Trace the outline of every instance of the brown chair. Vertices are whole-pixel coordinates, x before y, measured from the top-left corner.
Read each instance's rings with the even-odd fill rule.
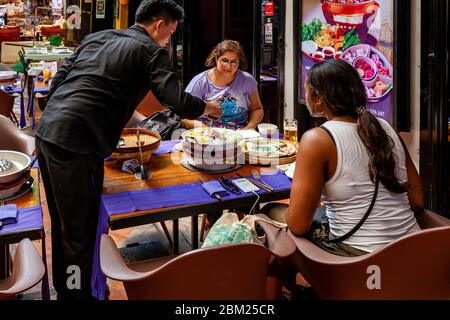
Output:
[[[11,276],[0,281],[0,300],[7,299],[14,299],[16,295],[25,291],[36,285],[43,278],[45,271],[45,267],[42,260],[31,241],[27,237],[26,239],[21,240],[17,247],[14,259],[14,265]]]
[[[286,233],[268,225],[268,229],[263,226],[266,233],[270,250],[261,245],[247,243],[231,244],[194,250],[178,256],[172,256],[126,265],[123,260],[112,238],[107,235],[102,235],[100,253],[100,262],[103,273],[109,278],[123,282],[128,299],[195,300],[243,300],[266,299],[269,295],[267,294],[269,263],[272,253],[278,257],[285,258],[292,254],[295,250],[295,246],[280,246],[276,243],[282,243],[286,241],[277,241],[278,237],[287,237]],[[276,296],[271,292],[270,296]]]
[[[289,232],[297,247],[296,254],[292,255],[289,260],[310,284],[315,297],[322,299],[450,299],[450,220],[426,210],[417,217],[423,230],[403,237],[371,253],[358,257],[343,257],[328,253],[304,238],[294,236]]]
[[[18,127],[19,123],[13,111],[15,97],[7,93],[2,90],[0,90],[0,115],[2,115],[6,117],[9,117]]]
[[[7,118],[4,116],[0,115],[0,133],[1,131],[0,140],[0,150],[12,150],[24,153],[28,155],[33,155],[35,148],[35,139],[32,137],[24,133],[17,127]]]

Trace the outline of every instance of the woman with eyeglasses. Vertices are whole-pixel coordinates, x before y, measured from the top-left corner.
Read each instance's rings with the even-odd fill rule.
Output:
[[[210,101],[216,101],[221,104],[222,112],[221,118],[213,123],[206,117],[201,117],[196,120],[183,120],[184,126],[188,129],[201,126],[207,126],[211,124],[218,127],[225,127],[245,129],[255,129],[261,121],[263,117],[263,109],[257,88],[257,83],[253,76],[244,71],[247,67],[247,59],[241,46],[237,41],[229,40],[224,40],[214,47],[206,60],[205,64],[209,69],[195,76],[188,85],[185,91],[199,98]]]

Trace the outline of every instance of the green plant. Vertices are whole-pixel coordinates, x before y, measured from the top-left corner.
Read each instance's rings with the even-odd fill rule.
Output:
[[[24,66],[22,62],[19,60],[11,67],[15,72],[24,74],[25,72]]]
[[[302,24],[302,29],[301,27],[302,35],[302,41],[313,40],[317,37],[320,32],[322,28],[322,23],[319,19],[315,18],[314,18],[310,24]]]
[[[63,39],[60,34],[56,34],[54,35],[53,35],[48,38],[48,42],[53,46],[60,46],[62,42]]]

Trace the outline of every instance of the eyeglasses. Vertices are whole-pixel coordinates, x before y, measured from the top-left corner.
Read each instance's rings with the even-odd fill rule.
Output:
[[[228,65],[234,68],[238,66],[239,65],[239,61],[237,60],[229,60],[225,58],[221,58],[220,60],[219,58],[220,63],[225,66]]]

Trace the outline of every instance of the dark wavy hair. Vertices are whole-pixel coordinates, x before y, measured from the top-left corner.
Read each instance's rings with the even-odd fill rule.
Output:
[[[184,16],[184,9],[180,6],[173,0],[144,0],[139,6],[136,12],[135,20],[138,23],[146,25],[153,23],[155,21],[162,19],[167,23],[171,23],[175,22],[182,23]]]
[[[312,95],[320,97],[328,109],[336,116],[349,116],[357,119],[357,130],[358,134],[368,151],[369,157],[369,171],[372,182],[377,177],[389,191],[397,193],[402,193],[406,191],[407,185],[401,183],[395,175],[396,160],[393,151],[394,143],[392,139],[383,128],[378,120],[365,108],[366,104],[366,91],[358,73],[350,64],[342,60],[334,60],[334,59],[315,64],[309,71],[307,77],[306,84],[309,88]]]
[[[239,60],[239,69],[246,70],[248,66],[247,58],[246,57],[244,51],[242,47],[238,41],[230,40],[225,40],[216,45],[210,53],[207,58],[205,62],[205,67],[215,67],[217,62],[218,58],[227,52],[234,52],[238,54]]]

